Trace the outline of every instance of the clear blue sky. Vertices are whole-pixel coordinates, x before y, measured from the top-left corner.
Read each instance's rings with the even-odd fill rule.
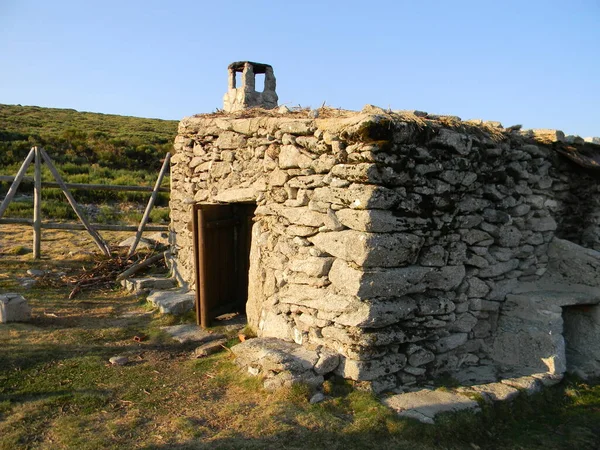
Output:
[[[522,123],[526,128],[558,128],[569,134],[600,137],[600,0],[541,1],[535,0],[506,1],[312,0],[293,1],[183,0],[176,1],[134,0],[0,0],[0,103],[74,108],[78,110],[173,119],[220,108],[227,81],[226,65],[235,60],[250,60],[269,63],[274,67],[281,104],[318,107],[322,104],[356,110],[369,103],[394,109],[418,109],[434,113],[501,121],[506,126]]]

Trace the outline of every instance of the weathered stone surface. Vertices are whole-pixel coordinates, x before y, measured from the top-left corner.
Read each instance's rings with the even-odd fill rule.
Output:
[[[449,328],[450,331],[462,332],[466,333],[470,332],[477,323],[478,319],[471,313],[467,312],[457,316],[456,321],[451,324]]]
[[[193,292],[182,290],[178,291],[152,291],[147,298],[147,301],[159,309],[162,314],[168,314],[179,315],[184,314],[194,308],[195,297]]]
[[[309,276],[314,277],[319,277],[327,275],[335,258],[323,257],[317,257],[309,256],[302,259],[292,259],[289,264],[290,270],[304,273]]]
[[[360,361],[342,357],[339,365],[336,370],[339,375],[354,380],[362,380],[369,381],[391,374],[395,373],[402,369],[406,363],[406,355],[398,353],[387,355],[379,359],[367,361]]]
[[[329,254],[364,267],[396,267],[414,263],[423,242],[422,238],[409,234],[401,233],[387,234],[359,232],[352,230],[345,230],[336,232],[320,233],[308,239],[318,248]]]
[[[467,333],[456,333],[442,338],[435,342],[436,350],[441,353],[449,351],[462,345],[467,341],[468,335]]]
[[[206,331],[195,324],[184,324],[180,325],[161,327],[161,328],[165,333],[169,334],[172,338],[181,343],[186,343],[191,342],[200,343],[213,341],[225,338],[223,334]]]
[[[480,278],[488,278],[495,277],[499,276],[516,269],[519,265],[519,259],[513,259],[508,261],[495,264],[489,266],[480,270],[479,275]]]
[[[432,352],[422,348],[421,348],[411,354],[408,358],[408,363],[414,367],[418,367],[429,363],[435,360],[435,356]]]
[[[399,297],[407,294],[423,292],[428,288],[448,291],[460,285],[465,275],[464,266],[449,266],[438,269],[416,266],[383,270],[377,270],[365,271],[354,269],[338,258],[331,267],[329,277],[333,285],[341,292],[351,295],[358,295],[362,297],[381,297],[390,296]]]
[[[320,201],[330,203],[336,203],[354,209],[388,209],[394,206],[400,201],[400,197],[396,191],[384,187],[359,184],[353,184],[346,188],[340,188],[326,187],[314,189],[312,201]]]
[[[279,167],[282,169],[305,168],[310,167],[312,160],[309,156],[302,154],[299,148],[293,145],[284,145],[281,149],[279,156]]]
[[[224,347],[227,341],[226,339],[220,339],[211,341],[201,345],[195,349],[192,353],[192,358],[202,358],[218,352],[224,350]]]
[[[308,349],[297,344],[286,342],[273,338],[258,338],[248,340],[233,347],[232,350],[236,357],[236,364],[243,367],[256,369],[255,374],[260,375],[266,378],[265,387],[272,389],[282,386],[287,386],[299,382],[305,382],[317,386],[323,383],[323,375],[335,370],[339,363],[339,356],[335,353],[324,348]]]
[[[399,231],[405,230],[404,220],[403,222],[400,217],[395,216],[391,211],[376,209],[365,210],[349,209],[343,209],[336,212],[336,216],[343,225],[353,230],[380,233]]]
[[[519,394],[519,390],[504,383],[490,383],[486,384],[472,386],[468,388],[468,391],[480,394],[486,401],[490,402],[509,401],[515,399]]]
[[[549,278],[556,277],[574,283],[592,286],[600,286],[600,252],[590,249],[584,248],[572,242],[561,239],[554,238],[548,247],[549,267]]]
[[[475,412],[481,411],[477,402],[463,395],[442,391],[424,390],[426,389],[415,392],[393,395],[383,400],[383,403],[397,412],[399,416],[406,417],[418,420],[424,423],[433,424],[436,416],[441,413],[454,412],[464,410],[472,410]]]
[[[524,376],[522,377],[503,379],[500,382],[509,386],[516,388],[525,392],[529,395],[535,394],[541,390],[542,386],[540,381],[533,377]]]
[[[0,323],[17,322],[28,322],[31,318],[31,310],[26,299],[18,293],[7,293],[5,294],[0,294]]]
[[[149,276],[151,277],[137,278],[132,278],[121,281],[121,285],[126,289],[131,292],[135,292],[140,291],[146,289],[171,289],[176,287],[176,282],[173,278],[169,278],[158,276]]]
[[[114,365],[115,366],[123,366],[128,364],[130,359],[126,356],[114,356],[109,359],[110,364]]]
[[[586,284],[595,291],[598,284],[598,254],[553,240],[555,234],[600,251],[598,208],[594,199],[600,183],[557,155],[555,150],[542,143],[530,144],[533,134],[520,134],[512,127],[505,132],[481,121],[462,127],[457,118],[426,115],[424,128],[401,114],[373,107],[360,114],[337,111],[319,118],[314,110],[309,119],[289,111],[269,116],[256,111],[246,116],[203,116],[182,120],[173,163],[171,196],[173,271],[184,275],[177,280],[195,287],[192,225],[192,202],[256,202],[250,261],[247,313],[249,323],[260,336],[270,335],[306,346],[317,344],[335,348],[350,361],[347,370],[378,376],[369,382],[372,389],[390,389],[394,384],[411,385],[446,370],[464,383],[473,383],[474,377],[495,379],[496,370],[490,360],[512,373],[550,373],[559,378],[566,364],[560,339],[568,336],[560,325],[561,312],[581,303],[593,306],[599,295],[571,283]],[[391,374],[398,366],[375,363],[396,354],[418,355],[406,348],[416,342],[427,355],[422,366],[409,365]],[[296,376],[284,371],[266,381],[269,387],[285,385],[301,379],[317,386],[323,376],[313,371]],[[523,286],[542,277],[569,285],[571,290],[544,286],[531,289]],[[581,140],[571,139],[574,155],[581,149]]]

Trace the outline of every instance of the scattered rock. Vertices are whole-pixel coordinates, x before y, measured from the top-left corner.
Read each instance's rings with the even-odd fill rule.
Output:
[[[27,274],[33,277],[41,277],[45,275],[46,275],[47,272],[45,270],[35,269],[28,269],[27,272]]]
[[[126,356],[114,356],[109,359],[109,361],[112,365],[119,366],[123,366],[128,364],[130,359]]]
[[[339,363],[339,355],[324,348],[309,349],[297,344],[280,340],[275,338],[256,338],[245,341],[231,348],[236,357],[236,364],[242,367],[246,367],[249,373],[263,376],[265,380],[264,387],[271,390],[297,383],[305,383],[315,388],[320,387],[324,380],[323,375],[332,372]]]
[[[224,350],[224,346],[228,340],[224,339],[216,339],[218,340],[208,342],[198,347],[193,351],[192,358],[202,358],[218,352]]]
[[[312,404],[316,404],[321,402],[325,400],[325,396],[323,393],[319,392],[317,392],[310,398],[309,403]]]

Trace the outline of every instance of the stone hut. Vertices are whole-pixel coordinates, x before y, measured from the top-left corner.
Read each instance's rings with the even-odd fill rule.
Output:
[[[559,378],[567,369],[586,375],[600,375],[600,186],[596,170],[600,146],[553,130],[522,131],[519,127],[504,128],[497,122],[468,121],[418,112],[391,111],[369,106],[358,112],[321,108],[318,112],[256,109],[194,116],[181,120],[172,160],[171,197],[174,267],[181,280],[198,293],[199,322],[207,326],[215,315],[237,308],[246,310],[248,323],[259,335],[293,342],[307,348],[326,348],[341,355],[335,373],[350,379],[369,382],[376,391],[417,384],[448,373],[463,383],[494,381],[500,377],[534,374]]]

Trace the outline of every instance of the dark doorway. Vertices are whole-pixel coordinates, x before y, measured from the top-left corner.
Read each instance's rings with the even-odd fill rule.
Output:
[[[247,299],[249,259],[253,218],[256,205],[239,203],[240,204],[213,204],[193,205],[193,226],[196,287],[196,307],[197,323],[204,328],[211,326],[213,319],[222,314],[233,312],[244,312]]]

